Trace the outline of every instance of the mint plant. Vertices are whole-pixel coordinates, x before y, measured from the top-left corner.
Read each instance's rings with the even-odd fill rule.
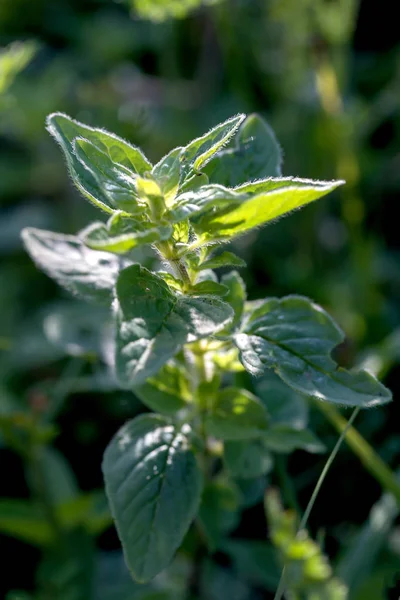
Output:
[[[273,382],[264,400],[242,385],[241,371],[257,377],[270,370],[291,390],[322,402],[365,408],[381,405],[391,400],[391,393],[367,371],[345,371],[331,358],[331,352],[343,339],[343,333],[326,311],[307,298],[298,296],[247,301],[243,280],[235,269],[219,277],[214,272],[221,267],[245,267],[243,260],[231,252],[220,249],[221,245],[318,199],[344,183],[340,181],[319,181],[281,176],[281,151],[269,126],[258,116],[236,115],[184,147],[175,148],[154,166],[139,149],[113,134],[84,125],[60,113],[49,115],[47,128],[63,149],[71,177],[80,192],[109,218],[93,223],[75,236],[31,228],[23,230],[24,245],[38,266],[76,297],[110,307],[114,330],[111,352],[107,352],[109,366],[122,389],[132,390],[151,411],[126,423],[116,434],[105,451],[103,466],[106,491],[128,567],[137,582],[147,582],[169,564],[195,519],[209,548],[214,549],[233,524],[216,513],[227,504],[235,504],[235,476],[250,480],[271,470],[272,453],[300,447],[319,452],[323,446],[309,431],[274,422],[270,415],[277,398]],[[154,269],[135,262],[135,249],[147,245],[154,251]]]

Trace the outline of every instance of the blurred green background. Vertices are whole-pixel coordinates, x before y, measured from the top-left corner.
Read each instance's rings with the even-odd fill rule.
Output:
[[[25,590],[47,600],[113,600],[181,598],[186,566],[183,560],[146,595],[130,584],[102,495],[101,458],[105,446],[122,421],[144,409],[133,395],[114,390],[101,376],[95,351],[99,342],[89,320],[101,317],[67,297],[33,265],[21,246],[20,229],[28,225],[74,233],[98,215],[70,184],[61,153],[44,128],[46,114],[60,110],[88,124],[104,127],[142,147],[151,160],[156,161],[172,147],[181,145],[237,112],[259,113],[269,121],[284,150],[283,174],[322,179],[344,178],[348,184],[327,198],[260,231],[253,232],[235,242],[235,251],[249,263],[243,274],[251,298],[299,292],[312,298],[332,313],[349,337],[337,354],[342,365],[363,365],[382,377],[395,394],[391,406],[361,414],[356,427],[395,471],[400,463],[400,410],[396,399],[400,385],[400,248],[397,203],[400,189],[400,39],[395,2],[366,0],[225,0],[204,3],[154,0],[56,0],[0,0],[0,434],[0,556],[0,598],[26,599],[22,592],[7,596],[11,590]],[[326,552],[336,564],[357,537],[383,491],[348,449],[343,448],[323,489],[310,523],[313,534],[322,533]],[[396,527],[397,509],[380,503],[384,524],[370,543],[372,557],[341,575],[351,586],[353,599],[379,600],[400,567],[400,528]],[[50,442],[45,455],[50,502],[62,500],[71,531],[71,552],[50,557],[41,551],[47,529],[34,519],[29,500],[40,485],[29,450],[33,435]],[[244,555],[219,553],[204,574],[204,598],[272,598],[267,574],[246,572]],[[296,451],[283,459],[303,509],[326,459]],[[262,507],[258,504],[247,510],[233,533],[234,539],[265,540],[266,529]],[[330,448],[337,435],[317,414],[310,414],[313,427]],[[254,569],[256,558],[267,573],[267,559],[250,553],[246,555]],[[272,472],[270,482],[283,486],[279,473]],[[165,9],[175,16],[162,21]]]

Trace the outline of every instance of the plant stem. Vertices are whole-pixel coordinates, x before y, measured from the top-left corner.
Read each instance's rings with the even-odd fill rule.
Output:
[[[297,535],[298,536],[305,528],[316,500],[325,478],[334,460],[347,433],[359,412],[361,407],[357,407],[353,412],[348,422],[344,421],[345,425],[338,440],[335,445],[321,473],[304,513],[299,525]],[[276,594],[274,600],[281,600],[284,596],[286,584],[285,581],[285,568],[284,566],[281,576]]]
[[[392,470],[386,464],[363,437],[359,433],[354,427],[347,427],[346,420],[342,417],[334,407],[325,403],[319,402],[316,404],[319,409],[328,419],[338,432],[343,432],[346,428],[345,437],[346,441],[349,446],[358,457],[367,470],[381,485],[386,490],[392,493],[400,507],[400,484]]]
[[[185,286],[190,287],[191,283],[191,279],[188,272],[186,265],[183,259],[179,256],[177,251],[173,243],[168,241],[166,242],[161,242],[156,246],[158,251],[163,259],[169,263],[174,273],[178,278],[178,279],[182,280]]]
[[[346,422],[341,434],[334,447],[323,469],[307,506],[299,525],[298,534],[305,528],[319,492],[322,486],[324,480],[332,464],[349,429],[360,411],[360,407],[357,407],[353,412],[348,422]]]

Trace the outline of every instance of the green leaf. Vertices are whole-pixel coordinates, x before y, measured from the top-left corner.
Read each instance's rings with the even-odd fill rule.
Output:
[[[190,232],[190,225],[188,220],[186,221],[182,221],[178,223],[174,224],[173,231],[173,237],[175,242],[177,246],[184,245],[188,244],[189,240]]]
[[[240,520],[239,505],[240,496],[238,490],[231,482],[222,479],[218,479],[205,486],[203,493],[198,516],[201,528],[207,540],[208,545],[211,551],[215,551],[218,547],[223,537],[225,536],[237,526]]]
[[[213,269],[230,266],[239,267],[245,267],[246,265],[245,261],[244,261],[233,253],[226,251],[218,255],[207,260],[199,265],[196,270]]]
[[[171,207],[167,215],[169,221],[175,223],[194,217],[198,214],[207,210],[225,209],[230,206],[235,206],[239,204],[242,198],[234,189],[229,189],[216,184],[205,185],[199,189],[186,191],[178,195],[175,202]]]
[[[196,172],[187,178],[182,184],[179,189],[179,193],[182,194],[189,192],[195,192],[204,186],[209,184],[209,180],[206,174],[198,172]]]
[[[268,416],[261,402],[252,394],[246,390],[232,387],[223,389],[218,395],[213,403],[211,411],[205,418],[205,428],[208,435],[225,440],[247,440],[261,437],[268,428]]]
[[[157,223],[162,219],[166,208],[165,200],[161,189],[157,182],[154,178],[150,177],[142,178],[138,176],[136,183],[136,187],[140,198],[145,201],[150,210],[151,218]]]
[[[163,279],[170,289],[171,288],[177,291],[182,292],[183,288],[184,288],[184,283],[182,279],[177,279],[175,276],[168,272],[164,271],[157,271],[156,274],[159,277]]]
[[[73,470],[62,453],[51,447],[44,447],[40,455],[41,467],[43,474],[43,481],[49,501],[54,505],[60,504],[74,498],[78,495],[78,485]],[[30,473],[31,478],[33,478],[33,473]]]
[[[270,177],[276,177],[281,176],[282,151],[272,130],[264,119],[258,115],[254,114],[248,116],[240,127],[235,139],[236,143],[235,148],[221,151],[207,165],[206,172],[212,182],[218,183],[232,188],[247,181]]]
[[[205,280],[191,286],[187,293],[194,296],[208,295],[217,296],[226,296],[229,291],[227,286],[218,283],[213,281]]]
[[[209,281],[213,282],[218,283],[218,277],[214,271],[210,269],[206,269],[208,270],[203,270],[198,273],[197,278],[197,283],[203,282],[205,281]]]
[[[165,199],[167,206],[171,206],[178,192],[179,187],[181,166],[180,157],[182,151],[182,147],[177,147],[170,152],[159,161],[152,169],[152,174],[160,187]]]
[[[273,467],[273,459],[270,452],[266,447],[263,439],[258,440],[225,442],[224,447],[224,464],[231,476],[245,479],[250,478],[255,478],[269,473]]]
[[[219,186],[206,186],[190,198],[188,193],[181,200],[182,206],[177,214],[188,216],[200,211],[204,213],[197,217],[193,224],[195,231],[200,237],[200,242],[205,243],[229,240],[252,229],[263,225],[294,210],[306,205],[322,197],[344,183],[343,181],[317,181],[294,178],[271,178],[263,181],[243,185],[233,190]]]
[[[34,228],[25,228],[22,232],[22,236],[26,249],[39,268],[63,287],[73,294],[86,300],[106,304],[110,304],[112,300],[113,289],[120,269],[118,258],[106,253],[94,251],[86,247],[76,236],[60,234]]]
[[[62,301],[50,306],[43,319],[43,329],[46,337],[52,345],[53,354],[56,347],[63,355],[89,357],[100,357],[103,353],[107,327],[109,327],[109,310],[102,306],[95,306],[68,299],[67,301]]]
[[[221,283],[227,287],[229,291],[225,297],[225,301],[230,304],[234,311],[234,318],[229,328],[235,328],[240,323],[246,299],[246,288],[243,280],[237,271],[233,271],[222,276]]]
[[[222,329],[232,319],[232,309],[219,299],[211,297],[188,297],[175,294],[161,278],[139,265],[132,265],[121,272],[117,282],[116,290],[118,303],[116,308],[117,322],[116,369],[120,382],[124,385],[138,385],[157,372],[185,343],[213,335]]]
[[[72,178],[80,191],[94,204],[106,212],[112,213],[113,209],[107,196],[92,173],[84,167],[74,152],[73,143],[75,138],[84,138],[93,144],[109,157],[111,161],[135,173],[142,175],[153,168],[151,164],[139,149],[129,144],[117,136],[103,130],[90,127],[72,119],[66,115],[61,113],[50,114],[47,120],[47,129],[60,145],[65,155]]]
[[[201,170],[213,156],[217,152],[225,145],[234,134],[244,119],[246,115],[240,114],[218,125],[202,136],[189,143],[182,151],[180,156],[181,168],[180,183],[184,182],[189,176]]]
[[[275,298],[265,300],[249,315],[243,333],[236,334],[234,340],[240,350],[242,363],[248,371],[254,375],[261,375],[267,367],[273,369],[283,381],[297,391],[303,394],[342,405],[369,407],[387,403],[391,398],[391,392],[366,371],[347,371],[337,366],[330,356],[332,349],[344,340],[344,335],[332,318],[321,308],[308,299],[300,296],[289,296],[280,300]]]
[[[136,177],[133,172],[121,165],[114,163],[106,152],[100,151],[96,145],[83,138],[76,138],[73,142],[72,146],[76,157],[87,171],[91,174],[106,198],[108,206],[118,210],[123,210],[131,214],[143,214],[148,206],[139,198],[136,188]]]
[[[279,453],[290,453],[297,449],[304,450],[311,453],[318,453],[326,451],[325,445],[308,429],[296,429],[288,425],[280,424],[282,425],[275,425],[270,427],[263,439],[265,446],[271,451]]]
[[[52,543],[54,539],[52,530],[43,512],[38,506],[27,500],[13,499],[0,499],[0,533],[14,537],[30,544],[41,547]]]
[[[73,119],[62,113],[54,113],[48,116],[47,123],[48,130],[60,144],[65,153],[70,151],[70,146],[75,138],[80,137],[92,142],[97,148],[107,154],[114,163],[121,165],[139,175],[143,175],[152,169],[152,165],[140,149],[127,142],[118,136],[103,129],[93,128]]]
[[[180,410],[186,407],[191,400],[190,388],[190,384],[183,369],[175,364],[169,363],[162,368],[157,375],[149,378],[143,385],[134,387],[133,391],[144,404],[152,410],[167,415],[173,415]]]
[[[156,226],[149,222],[139,221],[133,218],[126,217],[118,212],[111,216],[107,224],[96,222],[89,226],[80,233],[80,237],[85,244],[92,249],[119,254],[125,253],[140,245],[147,244],[151,244],[158,241],[170,239],[172,232],[172,226],[168,224],[161,226]]]
[[[234,570],[244,579],[255,585],[264,587],[269,590],[275,592],[278,586],[281,570],[276,559],[276,550],[269,544],[263,541],[246,540],[232,539],[224,543],[223,551],[228,554],[233,562]]]
[[[302,395],[296,392],[282,381],[274,372],[269,370],[260,378],[255,379],[254,383],[256,393],[266,408],[270,417],[271,425],[278,424],[283,424],[288,425],[295,429],[303,429],[307,426],[308,420],[308,406],[307,399]]]
[[[190,448],[190,428],[187,424],[181,428],[173,425],[169,420],[157,415],[143,415],[122,426],[105,451],[103,466],[107,494],[122,544],[127,564],[134,578],[140,582],[148,581],[169,564],[188,529],[199,507],[202,488],[202,476],[194,455]]]

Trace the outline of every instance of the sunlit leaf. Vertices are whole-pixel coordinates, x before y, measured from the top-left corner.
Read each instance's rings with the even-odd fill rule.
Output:
[[[111,161],[133,172],[141,175],[153,168],[151,164],[139,149],[129,144],[117,136],[104,130],[90,127],[79,122],[61,113],[50,114],[47,120],[47,129],[60,145],[64,153],[73,181],[81,192],[94,204],[106,212],[112,213],[114,209],[102,187],[92,173],[82,163],[75,154],[73,143],[76,138],[83,138],[95,145],[98,150],[106,154]]]
[[[341,185],[343,181],[316,181],[292,178],[271,178],[263,181],[243,185],[232,190],[227,188],[225,192],[217,186],[206,186],[193,198],[183,198],[187,210],[182,206],[180,213],[188,215],[190,211],[196,215],[195,208],[200,215],[194,222],[194,229],[204,243],[229,240],[254,228],[265,224],[294,210],[302,207],[322,197]]]
[[[212,269],[223,267],[231,266],[236,267],[243,267],[247,264],[240,258],[231,252],[225,251],[218,255],[210,258],[200,264],[197,270]]]
[[[168,224],[161,226],[156,226],[149,222],[141,221],[125,216],[120,213],[114,213],[110,218],[107,224],[99,222],[93,223],[80,233],[80,237],[85,245],[95,250],[99,250],[119,254],[123,254],[140,245],[152,243],[170,238],[172,234],[172,226]]]
[[[183,147],[179,147],[174,149],[161,159],[152,169],[152,174],[159,185],[164,196],[167,206],[170,206],[173,202],[178,191],[180,179],[181,166],[180,155]]]
[[[118,258],[106,253],[94,251],[86,247],[77,236],[60,234],[48,231],[32,228],[25,228],[22,232],[22,237],[27,250],[37,265],[49,276],[57,281],[57,283],[73,294],[88,301],[99,302],[103,304],[110,304],[112,299],[112,292],[120,267]]]
[[[188,295],[204,295],[221,296],[223,297],[227,295],[229,291],[228,287],[222,284],[213,281],[205,280],[193,285],[188,291]]]
[[[262,117],[254,114],[247,117],[240,127],[235,139],[235,148],[220,151],[208,164],[206,170],[211,182],[218,183],[229,187],[233,187],[248,181],[270,177],[277,177],[281,175],[282,152],[273,131]]]
[[[123,210],[131,214],[143,214],[147,207],[145,202],[139,198],[136,188],[136,177],[132,171],[122,165],[113,162],[109,155],[105,152],[99,149],[94,143],[82,138],[76,138],[73,142],[72,147],[75,155],[84,168],[92,175],[102,193],[107,198],[107,203],[112,209]]]
[[[183,149],[180,157],[181,165],[181,174],[180,178],[181,182],[188,178],[191,174],[200,170],[213,156],[220,148],[224,146],[235,133],[245,117],[242,113],[218,125],[202,136],[192,141]]]
[[[330,316],[321,308],[308,299],[300,296],[289,296],[280,300],[273,298],[265,300],[249,315],[243,331],[235,336],[235,341],[241,353],[241,359],[246,369],[255,375],[261,375],[267,367],[273,369],[286,383],[299,392],[309,396],[343,405],[368,407],[386,403],[391,400],[391,392],[366,371],[347,371],[337,366],[330,356],[332,349],[344,340],[343,333]]]

